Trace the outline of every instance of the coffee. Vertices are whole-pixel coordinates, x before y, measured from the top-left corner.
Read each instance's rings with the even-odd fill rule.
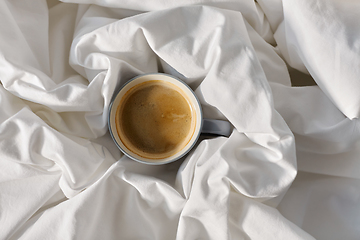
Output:
[[[157,80],[149,80],[133,87],[124,95],[118,108],[115,117],[117,132],[124,145],[132,152],[142,157],[154,159],[160,159],[172,156],[183,149],[190,140],[195,130],[195,125],[196,115],[192,105],[183,91],[173,84],[168,82]]]

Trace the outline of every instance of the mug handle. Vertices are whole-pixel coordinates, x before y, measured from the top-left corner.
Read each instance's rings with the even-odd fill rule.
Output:
[[[211,119],[205,119],[204,117],[203,122],[202,129],[201,133],[204,134],[217,135],[229,137],[232,131],[232,127],[230,123],[228,121]]]

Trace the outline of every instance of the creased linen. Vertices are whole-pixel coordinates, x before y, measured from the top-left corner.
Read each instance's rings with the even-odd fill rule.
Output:
[[[29,2],[19,0],[0,2],[0,104],[0,239],[340,239],[356,239],[360,234],[359,142],[360,128],[358,121],[360,105],[358,73],[359,53],[356,9],[358,5],[350,1],[341,5],[335,1],[251,1],[123,1],[81,0],[56,3],[37,0]],[[108,107],[115,93],[130,78],[140,73],[164,72],[181,78],[195,91],[203,107],[205,117],[229,121],[234,128],[230,137],[202,137],[195,148],[181,161],[161,166],[149,166],[130,160],[117,149],[107,130]],[[318,86],[292,87],[297,71],[304,72],[297,76],[311,76]]]

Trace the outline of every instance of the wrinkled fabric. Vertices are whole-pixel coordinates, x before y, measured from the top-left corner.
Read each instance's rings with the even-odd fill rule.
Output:
[[[360,82],[359,5],[356,1],[314,0],[299,1],[264,0],[131,1],[95,0],[33,1],[0,1],[0,227],[0,239],[282,239],[360,239]],[[138,74],[164,72],[180,78],[194,90],[201,103],[205,118],[228,120],[234,128],[230,137],[201,137],[194,149],[180,161],[160,166],[150,166],[132,161],[122,154],[110,137],[107,126],[108,108],[114,95],[125,82]]]

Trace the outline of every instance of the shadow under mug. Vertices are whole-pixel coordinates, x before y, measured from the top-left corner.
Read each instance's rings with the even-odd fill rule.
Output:
[[[195,145],[201,133],[206,134],[224,136],[228,136],[231,134],[232,128],[229,122],[221,120],[205,119],[203,117],[201,105],[195,94],[189,86],[181,80],[171,75],[160,73],[154,73],[152,74],[147,74],[136,76],[125,83],[113,99],[109,107],[108,125],[110,133],[116,145],[125,155],[134,160],[146,164],[158,165],[173,162],[181,158],[189,152]],[[123,104],[123,100],[129,91],[140,84],[155,80],[173,84],[185,94],[187,99],[191,104],[195,113],[195,122],[194,131],[190,139],[184,147],[172,155],[162,158],[152,158],[141,156],[130,150],[122,140],[117,129],[116,116],[119,104]]]

